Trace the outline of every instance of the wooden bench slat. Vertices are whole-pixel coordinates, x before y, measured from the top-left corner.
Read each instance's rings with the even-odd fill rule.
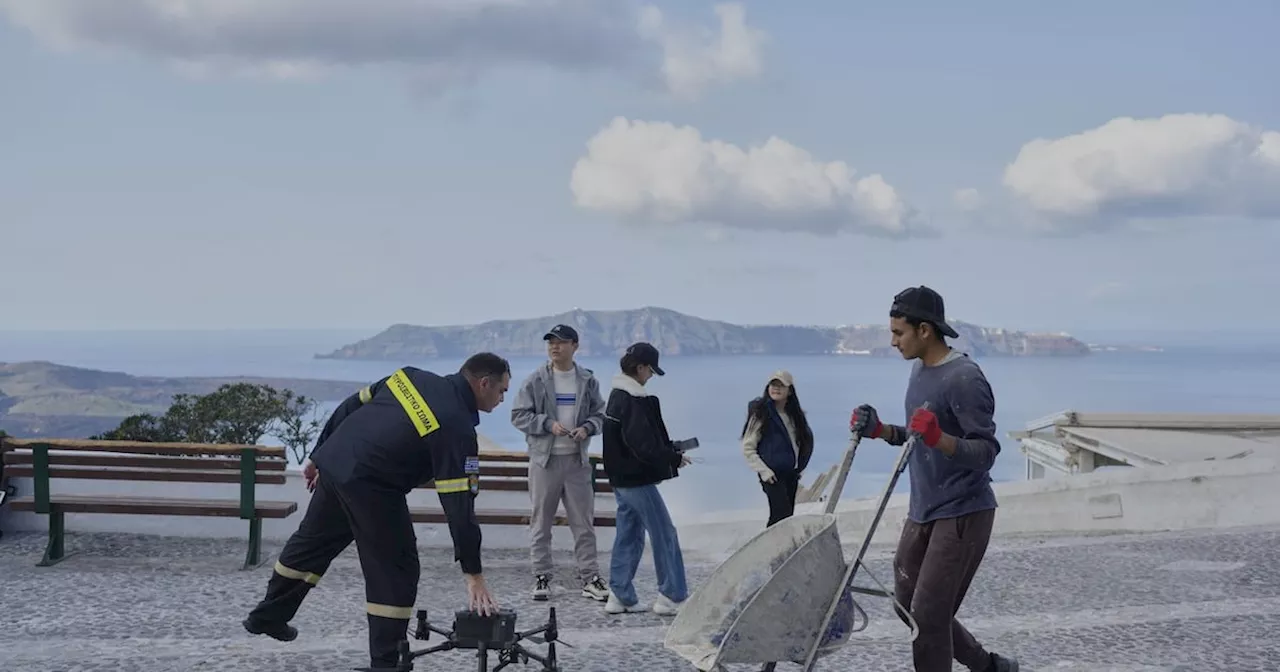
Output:
[[[51,466],[49,470],[50,479],[66,478],[71,479],[170,482],[226,483],[240,483],[240,475],[238,471],[223,470],[219,471],[121,469],[103,468],[86,468]],[[287,476],[282,472],[255,472],[255,482],[261,484],[284,484]],[[34,477],[34,465],[16,465],[5,469],[6,477]]]
[[[507,462],[523,462],[527,463],[529,460],[529,456],[527,452],[507,451],[482,450],[478,453],[482,461]]]
[[[486,461],[515,463],[522,462],[526,463],[530,460],[528,452],[514,451],[480,450],[479,455],[482,462]],[[588,458],[591,462],[596,463],[602,461],[602,455],[589,453]]]
[[[476,510],[477,522],[482,525],[510,525],[527,526],[530,522],[530,513],[524,510],[510,509]],[[411,507],[410,511],[413,522],[438,524],[447,523],[447,516],[442,510],[422,507]],[[616,527],[616,515],[612,512],[596,512],[593,525],[601,527]],[[557,526],[567,526],[567,518],[563,515],[557,514],[553,523]]]
[[[196,516],[239,517],[241,503],[236,500],[157,498],[103,495],[52,495],[50,499],[51,505],[66,513],[97,513]],[[296,502],[276,501],[257,501],[255,505],[255,513],[264,518],[285,518],[297,510]],[[9,501],[15,511],[33,511],[35,507],[34,496],[15,497]]]
[[[528,483],[527,479],[486,479],[482,477],[479,484],[480,491],[484,490],[510,492],[524,492],[528,491]],[[434,489],[434,479],[417,487],[420,489]]]
[[[487,464],[482,460],[480,464],[480,472],[481,476],[489,476],[512,477],[526,478],[528,475],[528,468],[524,466],[509,466],[501,464]]]
[[[224,469],[239,470],[241,465],[238,457],[216,457],[150,456],[127,454],[118,455],[97,453],[85,454],[74,451],[49,451],[49,465],[134,467],[154,469]],[[6,451],[2,457],[5,465],[29,465],[33,463],[33,453],[26,449]],[[287,465],[286,460],[266,459],[255,459],[256,470],[284,471]]]
[[[498,478],[486,479],[482,471],[479,487],[480,491],[526,492],[530,489],[528,479],[507,478],[507,479]],[[613,492],[613,486],[603,479],[596,479],[593,484],[593,489],[595,493]],[[421,489],[434,489],[434,479],[417,487]]]
[[[84,451],[171,455],[229,455],[238,456],[241,449],[252,448],[257,456],[286,458],[284,446],[271,446],[228,444],[205,444],[92,440],[82,439],[20,439],[6,437],[0,441],[3,446],[11,448],[29,448],[43,444],[53,449]]]

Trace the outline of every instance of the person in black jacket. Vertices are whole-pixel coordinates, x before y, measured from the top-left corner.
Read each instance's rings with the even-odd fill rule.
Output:
[[[617,517],[610,569],[610,591],[605,608],[611,614],[645,611],[638,601],[633,582],[645,545],[646,531],[653,545],[653,556],[660,594],[653,604],[653,612],[660,615],[675,615],[688,594],[684,563],[676,530],[656,484],[678,476],[678,470],[689,463],[689,458],[674,448],[663,419],[658,398],[649,394],[644,385],[654,375],[666,375],[659,365],[659,352],[650,343],[638,342],[629,347],[620,361],[621,373],[614,377],[606,406],[602,437],[604,466],[614,491],[617,507]]]
[[[300,526],[281,551],[263,599],[242,623],[247,631],[285,641],[293,640],[298,632],[289,624],[311,588],[318,583],[334,558],[355,541],[365,582],[371,668],[393,668],[398,664],[398,644],[406,639],[420,577],[420,563],[406,494],[421,484],[432,481],[448,520],[456,556],[465,578],[470,608],[483,614],[496,613],[497,606],[484,582],[480,556],[482,534],[473,509],[479,481],[478,435],[479,411],[490,412],[500,404],[509,385],[510,371],[507,361],[489,352],[471,356],[457,373],[442,376],[407,365],[346,399],[327,421],[304,472],[313,495]]]
[[[768,527],[792,515],[800,479],[812,455],[814,438],[795,391],[794,380],[789,372],[781,370],[771,375],[763,394],[748,404],[748,415],[742,431],[742,446],[747,463],[757,474],[769,505]]]

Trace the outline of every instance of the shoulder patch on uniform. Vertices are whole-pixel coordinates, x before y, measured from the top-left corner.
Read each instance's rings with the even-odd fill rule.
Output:
[[[387,384],[388,388],[404,409],[420,436],[424,437],[436,431],[441,427],[434,412],[421,394],[410,380],[405,371],[410,366],[398,370],[389,377]]]
[[[469,456],[465,458],[464,465],[464,473],[471,474],[480,474],[480,465],[478,456]]]

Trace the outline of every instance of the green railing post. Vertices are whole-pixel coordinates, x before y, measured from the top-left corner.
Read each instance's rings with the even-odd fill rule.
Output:
[[[240,508],[240,517],[249,521],[250,527],[248,545],[244,567],[247,570],[257,566],[260,561],[261,537],[261,520],[256,513],[256,451],[252,448],[241,448],[240,453],[240,481],[241,485]]]
[[[48,521],[49,533],[45,554],[37,566],[52,566],[65,558],[65,523],[62,510],[54,511],[51,502],[49,444],[33,444],[32,449],[33,482],[35,513],[49,515]]]
[[[32,446],[33,452],[33,479],[35,506],[35,513],[46,514],[51,513],[50,496],[49,444],[36,444]]]
[[[240,518],[245,519],[254,519],[256,510],[255,492],[256,474],[256,456],[253,448],[241,448],[240,453],[240,481],[241,485],[240,508]]]

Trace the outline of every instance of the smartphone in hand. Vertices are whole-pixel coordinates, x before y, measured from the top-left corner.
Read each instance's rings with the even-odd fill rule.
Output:
[[[698,447],[700,443],[696,437],[674,442],[674,447],[676,451],[682,453]]]

